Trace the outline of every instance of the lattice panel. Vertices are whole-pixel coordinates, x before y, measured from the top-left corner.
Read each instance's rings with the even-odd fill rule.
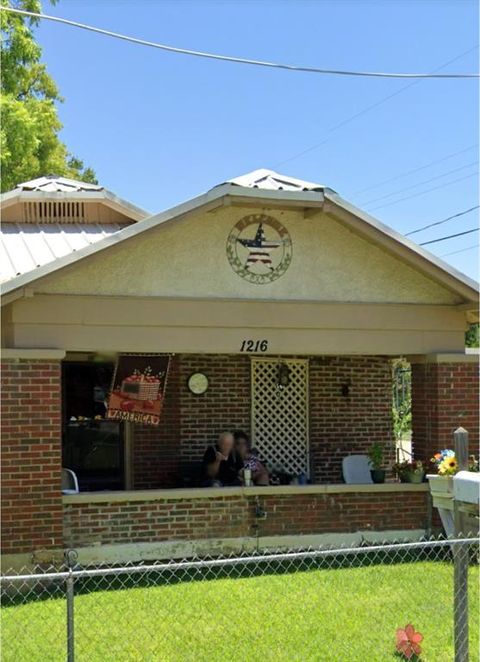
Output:
[[[262,458],[267,461],[269,469],[296,475],[309,472],[308,459],[308,360],[300,359],[283,360],[261,359],[253,358],[251,367],[252,383],[252,436],[253,446],[258,449]],[[279,368],[282,362],[290,369],[290,383],[282,389],[278,387]]]

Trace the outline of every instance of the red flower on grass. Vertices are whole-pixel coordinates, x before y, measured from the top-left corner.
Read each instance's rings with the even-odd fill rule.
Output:
[[[415,630],[412,624],[407,624],[404,629],[397,629],[396,634],[396,647],[397,651],[403,654],[407,659],[411,659],[414,655],[419,656],[421,652],[420,642],[423,640],[423,635]]]

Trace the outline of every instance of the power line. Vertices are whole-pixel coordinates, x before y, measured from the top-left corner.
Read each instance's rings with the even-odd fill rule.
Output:
[[[329,128],[326,133],[327,137],[320,142],[313,145],[299,152],[288,158],[274,164],[274,168],[283,165],[321,147],[331,139],[327,135],[339,129],[372,110],[411,87],[422,81],[417,79],[403,86],[396,91],[386,96],[381,98],[377,101]],[[468,54],[478,49],[477,45],[458,55],[436,68],[432,73],[439,71]]]
[[[396,73],[361,71],[329,69],[313,67],[300,66],[224,55],[170,46],[133,37],[74,21],[50,15],[22,10],[10,7],[0,6],[0,9],[29,17],[53,21],[140,45],[151,47],[175,53],[242,64],[311,73],[335,75],[386,78],[392,78],[423,79],[427,78],[446,79],[479,78],[480,73],[452,73],[446,74],[424,73]]]
[[[457,179],[439,185],[418,193],[403,197],[395,201],[384,204],[376,207],[369,211],[374,211],[383,208],[394,205],[399,203],[431,192],[454,184],[461,181],[474,177],[478,175],[478,171],[473,173]]]
[[[477,243],[477,244],[470,246],[466,248],[455,251],[440,255],[439,257],[444,257],[461,253],[471,250],[480,246],[480,244]]]
[[[363,205],[369,205],[373,203],[412,189],[422,185],[436,180],[467,168],[478,164],[477,159],[475,161],[457,168],[451,170],[423,181],[384,195],[368,201],[361,204]]]
[[[400,174],[390,178],[356,191],[351,194],[351,197],[355,196],[375,188],[378,188],[384,185],[392,182],[430,167],[433,165],[443,162],[468,151],[478,146],[478,143],[477,143],[466,148],[433,161],[427,164],[406,172]]]
[[[455,218],[460,217],[473,211],[479,208],[480,205],[477,205],[464,211],[460,212],[441,220],[427,225],[409,232],[404,235],[409,236],[411,235],[444,223]]]
[[[465,235],[470,234],[474,232],[478,232],[480,228],[475,228],[470,230],[455,234],[443,237],[425,242],[419,244],[420,246],[424,246],[427,245],[444,241],[450,239]]]

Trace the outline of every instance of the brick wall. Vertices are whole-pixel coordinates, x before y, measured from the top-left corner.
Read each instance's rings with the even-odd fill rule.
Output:
[[[206,446],[214,441],[222,430],[243,429],[250,431],[251,386],[250,357],[241,355],[177,355],[172,363],[163,418],[158,429],[136,425],[133,456],[135,488],[169,487],[174,485],[181,463],[200,461]],[[345,455],[355,452],[365,452],[375,440],[387,444],[393,439],[391,411],[391,375],[390,362],[385,357],[311,357],[310,362],[310,440],[312,471],[316,482],[341,482],[341,461]],[[188,377],[195,372],[203,372],[209,377],[209,388],[204,395],[194,395],[187,388]],[[394,461],[394,449],[391,445],[387,450],[386,465]],[[342,385],[349,383],[349,397],[342,396]]]
[[[164,411],[158,428],[138,425],[134,427],[133,461],[134,489],[145,489],[176,486],[182,465],[200,461],[207,446],[215,441],[221,431],[239,428],[250,430],[250,365],[248,357],[231,355],[177,355],[172,358],[167,386]],[[195,372],[204,372],[209,378],[209,388],[204,395],[193,395],[187,387],[188,377]]]
[[[266,520],[255,520],[255,498],[240,495],[227,497],[127,502],[122,503],[72,504],[65,505],[65,545],[74,547],[88,546],[93,544],[158,542],[162,541],[244,537],[255,535],[255,525],[259,523],[259,536],[314,534],[373,530],[424,529],[427,524],[427,492],[385,492],[379,493],[365,492],[304,495],[267,495],[259,499],[267,514]]]
[[[1,437],[2,553],[31,552],[35,549],[62,547],[63,517],[61,494],[61,373],[59,361],[3,360],[2,365],[2,410]]]
[[[180,364],[181,378],[181,455],[184,460],[197,460],[202,457],[205,447],[217,440],[220,431],[238,429],[250,430],[251,384],[249,356],[240,355],[182,355]],[[195,372],[204,372],[209,378],[209,388],[204,395],[193,395],[186,386],[189,375]]]
[[[367,452],[373,441],[386,444],[386,465],[392,464],[395,459],[395,451],[393,443],[392,400],[392,378],[390,362],[384,357],[315,357],[310,360],[310,442],[311,459],[315,482],[342,483],[341,462],[347,454]],[[349,393],[348,397],[342,394],[342,385],[348,385]]]
[[[180,424],[180,386],[179,363],[178,357],[174,356],[171,361],[167,384],[164,407],[159,427],[140,425],[133,425],[133,444],[132,455],[133,485],[134,489],[152,489],[161,486],[169,487],[174,485],[179,466]]]
[[[478,362],[457,362],[455,363],[420,363],[412,365],[412,439],[414,455],[420,459],[428,459],[436,452],[444,448],[453,448],[453,431],[461,425],[469,431],[470,452],[478,454],[479,432],[479,385]]]

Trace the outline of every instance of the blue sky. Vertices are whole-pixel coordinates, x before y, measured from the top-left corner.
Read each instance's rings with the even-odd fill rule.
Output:
[[[232,177],[262,167],[330,186],[349,200],[403,233],[472,207],[478,203],[478,83],[474,80],[425,80],[412,85],[409,81],[338,77],[280,71],[209,61],[141,47],[44,21],[37,31],[47,65],[65,99],[59,113],[64,124],[63,137],[70,150],[95,169],[100,182],[117,194],[153,212],[163,210]],[[432,71],[457,57],[442,72],[475,72],[478,58],[478,8],[473,0],[390,0],[244,1],[62,0],[55,6],[44,3],[44,12],[171,45],[245,57],[321,67],[384,71]],[[478,217],[475,212],[413,236],[420,242],[477,227]],[[478,232],[427,247],[438,256],[478,244]],[[444,257],[454,266],[476,279],[478,248]]]

